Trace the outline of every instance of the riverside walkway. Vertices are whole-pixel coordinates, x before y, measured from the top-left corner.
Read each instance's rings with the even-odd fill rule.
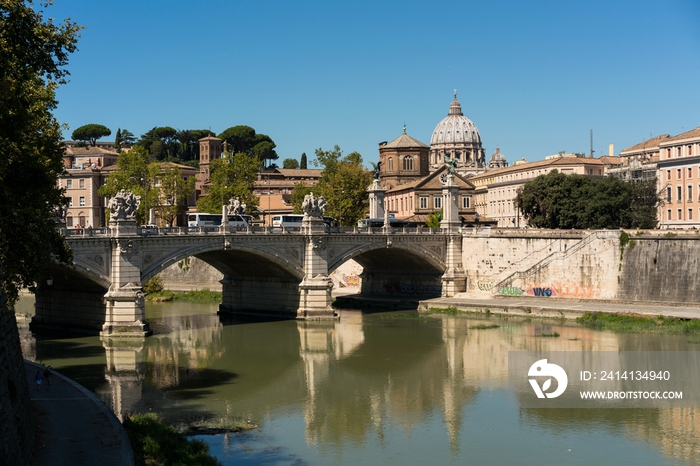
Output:
[[[578,317],[586,312],[605,312],[610,313],[643,315],[652,317],[661,315],[683,319],[700,319],[700,306],[692,304],[650,303],[643,303],[639,302],[629,303],[611,301],[567,299],[559,298],[555,299],[530,297],[485,297],[467,293],[460,293],[453,297],[445,297],[423,300],[419,304],[419,310],[427,310],[431,308],[440,308],[455,307],[460,310],[478,312],[487,312],[535,317],[564,318],[572,319]]]
[[[44,367],[25,360],[25,367],[36,431],[35,445],[31,465],[36,466],[72,466],[76,465],[125,466],[134,466],[134,461],[132,449],[125,430],[114,414],[100,399],[80,385],[56,372],[52,371],[50,387],[44,381],[38,389],[34,378],[37,370],[43,371]]]

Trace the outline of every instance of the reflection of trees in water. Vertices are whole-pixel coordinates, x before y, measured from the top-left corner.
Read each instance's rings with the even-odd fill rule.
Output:
[[[192,316],[184,316],[164,317],[158,325],[166,325],[171,331],[165,335],[156,335],[148,339],[145,348],[145,357],[147,366],[146,375],[146,382],[160,390],[180,386],[183,382],[182,377],[194,377],[199,370],[207,368],[223,354],[225,348],[222,339],[222,327],[216,315],[196,315]]]

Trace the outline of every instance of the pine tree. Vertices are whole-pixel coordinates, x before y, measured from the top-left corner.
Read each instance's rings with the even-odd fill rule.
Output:
[[[305,153],[302,153],[299,168],[302,169],[307,169],[307,157]]]

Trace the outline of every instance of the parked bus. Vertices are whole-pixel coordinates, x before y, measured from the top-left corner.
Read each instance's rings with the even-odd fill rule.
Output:
[[[204,227],[221,226],[221,214],[191,213],[188,216],[188,227]],[[251,217],[247,215],[232,214],[228,216],[228,222],[230,227],[249,227]]]
[[[279,215],[273,216],[272,221],[272,226],[277,228],[281,227],[288,228],[300,228],[304,215],[300,214],[289,214],[287,215]],[[323,217],[323,221],[327,227],[334,227],[338,225],[335,219],[331,217]]]
[[[273,216],[272,221],[272,227],[296,228],[300,228],[303,219],[303,215],[299,214],[289,214],[287,215],[277,215]]]

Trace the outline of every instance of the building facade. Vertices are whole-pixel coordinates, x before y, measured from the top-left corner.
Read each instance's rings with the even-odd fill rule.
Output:
[[[673,229],[700,228],[700,127],[673,137],[666,138],[658,143],[659,157],[657,164],[657,179],[661,200],[659,208],[659,227]]]

